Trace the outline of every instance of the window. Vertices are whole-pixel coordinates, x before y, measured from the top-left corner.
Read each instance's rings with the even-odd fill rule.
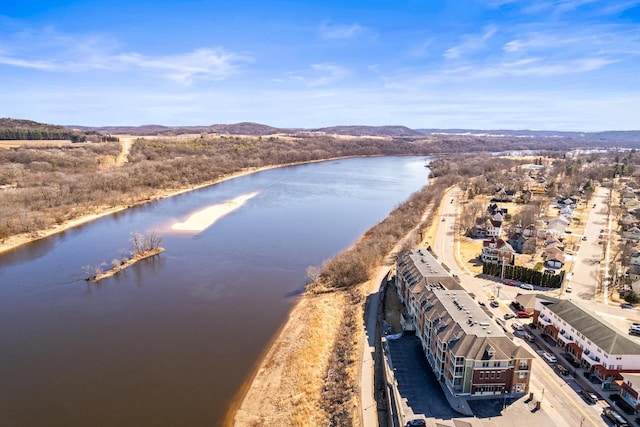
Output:
[[[495,372],[493,371],[491,371],[490,377],[491,379],[495,379]]]
[[[527,361],[523,361],[525,360],[521,361],[520,360],[519,369],[522,370],[526,370],[528,368],[528,364]]]
[[[483,362],[482,365],[482,367],[487,367],[489,366],[489,362]]]
[[[527,377],[528,372],[524,371],[525,372],[519,372],[518,375],[518,379],[523,380],[521,379],[526,379]]]
[[[479,373],[479,379],[484,379],[484,373],[485,372],[481,371]]]
[[[500,366],[500,362],[499,361],[495,361],[493,365],[494,367],[498,367]]]
[[[616,368],[616,370],[622,370],[622,365],[617,365]]]

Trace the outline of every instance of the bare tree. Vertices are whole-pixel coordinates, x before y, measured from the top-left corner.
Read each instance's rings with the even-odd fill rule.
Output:
[[[132,232],[130,235],[130,242],[132,246],[133,250],[132,252],[135,254],[139,254],[145,250],[145,236],[140,233],[136,232]]]
[[[156,230],[149,230],[144,240],[144,246],[145,250],[154,250],[159,248],[163,240],[163,236]]]
[[[479,202],[474,202],[464,205],[458,220],[460,234],[466,234],[471,227],[475,224],[477,218],[481,216],[484,209],[483,204]]]

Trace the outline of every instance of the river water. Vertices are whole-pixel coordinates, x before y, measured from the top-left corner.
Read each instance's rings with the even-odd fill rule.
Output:
[[[425,159],[411,156],[338,160],[269,170],[226,181],[209,187],[124,211],[0,255],[0,426],[215,426],[221,423],[232,399],[255,366],[262,352],[283,322],[305,283],[307,266],[317,265],[341,251],[427,182]],[[130,233],[151,230],[160,230],[166,251],[157,257],[140,262],[117,275],[96,283],[85,282],[82,266],[110,263],[129,243]],[[200,233],[175,233],[170,227],[200,209],[251,193],[243,204]]]

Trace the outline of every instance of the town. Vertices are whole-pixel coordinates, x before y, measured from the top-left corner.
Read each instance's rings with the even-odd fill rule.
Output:
[[[450,420],[462,420],[470,426],[485,425],[483,420],[492,419],[492,425],[607,425],[639,425],[640,361],[640,317],[636,309],[640,263],[638,218],[638,183],[632,178],[618,178],[584,185],[589,190],[543,198],[547,167],[536,159],[535,164],[522,166],[525,178],[520,189],[501,188],[470,200],[460,187],[451,188],[440,204],[437,219],[418,247],[400,253],[385,285],[386,291],[383,347],[390,425],[453,425]],[[532,207],[531,199],[543,200]]]

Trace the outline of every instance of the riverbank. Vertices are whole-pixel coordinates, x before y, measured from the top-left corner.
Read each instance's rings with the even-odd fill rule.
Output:
[[[333,263],[353,265],[362,259],[353,254],[362,248],[368,260],[375,260],[371,266],[360,262],[357,268],[371,273],[369,279],[357,284],[348,284],[341,280],[337,287],[334,280],[316,282],[310,286],[290,313],[288,320],[272,342],[253,374],[236,397],[225,419],[226,426],[263,426],[274,425],[287,426],[310,425],[361,425],[362,413],[360,394],[364,339],[363,316],[365,298],[377,284],[371,282],[383,266],[388,270],[393,263],[392,253],[406,246],[411,247],[418,242],[418,235],[434,221],[435,213],[432,206],[442,200],[441,193],[445,189],[434,184],[428,187],[429,191],[416,193],[406,202],[395,210],[383,221],[365,233],[351,248],[336,256],[325,268],[332,272],[327,274],[337,280],[350,272],[341,270]],[[392,234],[397,237],[383,244],[384,237]],[[376,250],[367,244],[376,241]],[[409,224],[416,224],[411,228],[400,228]]]
[[[217,179],[203,183],[182,188],[161,190],[155,194],[147,198],[134,203],[115,206],[107,206],[96,208],[95,211],[64,222],[48,229],[29,233],[25,233],[11,236],[0,241],[0,254],[16,248],[28,243],[58,234],[70,229],[96,220],[109,215],[134,207],[142,205],[203,188],[228,180],[259,172],[276,168],[294,166],[304,164],[338,160],[351,158],[356,156],[341,157],[315,160],[285,164],[264,166],[263,167],[246,169],[233,173],[224,175]],[[360,157],[378,157],[376,156],[357,156]]]
[[[94,213],[87,214],[71,220],[69,220],[48,229],[30,233],[25,233],[9,237],[0,242],[0,254],[4,252],[9,251],[25,244],[57,234],[61,233],[72,228],[94,221],[101,218],[133,207],[142,205],[203,188],[231,179],[274,168],[290,166],[294,166],[296,164],[288,164],[284,165],[276,165],[247,169],[234,173],[225,175],[215,180],[208,182],[183,188],[162,190],[155,194],[147,198],[136,203],[111,207],[96,208]]]

